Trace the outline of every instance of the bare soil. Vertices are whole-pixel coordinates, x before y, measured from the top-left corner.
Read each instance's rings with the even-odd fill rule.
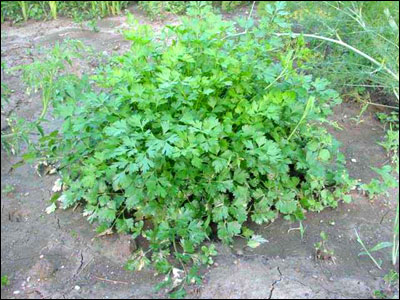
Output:
[[[399,270],[399,265],[391,266],[389,249],[376,253],[376,257],[382,260],[382,270],[377,269],[369,258],[357,256],[361,250],[353,231],[357,229],[366,244],[371,247],[380,242],[390,240],[398,189],[392,189],[389,197],[380,196],[372,202],[355,190],[352,204],[341,204],[337,210],[327,209],[320,213],[309,213],[303,224],[306,228],[305,237],[301,240],[299,231],[290,229],[298,226],[281,218],[266,226],[248,225],[269,241],[255,249],[249,249],[243,239],[236,239],[232,248],[217,243],[218,255],[213,266],[203,270],[204,281],[201,286],[189,288],[188,298],[255,298],[364,299],[371,298],[374,290],[387,288],[382,277],[391,269]],[[98,298],[102,299],[161,298],[167,297],[165,291],[155,292],[154,285],[164,278],[155,275],[151,269],[135,273],[125,271],[122,266],[137,245],[126,235],[115,235],[95,238],[94,226],[88,223],[79,207],[74,210],[58,210],[50,215],[45,214],[57,175],[39,177],[32,166],[26,165],[14,170],[10,167],[21,159],[16,156],[10,156],[1,150],[1,190],[10,184],[16,188],[13,192],[1,194],[1,274],[9,277],[10,285],[1,289],[1,298],[32,299],[67,299]],[[107,55],[126,50],[130,44],[123,39],[120,29],[127,27],[125,17],[112,17],[100,21],[98,25],[100,32],[94,32],[79,26],[67,19],[45,22],[31,22],[22,26],[2,26],[1,51],[2,59],[10,66],[31,62],[36,57],[41,56],[38,47],[47,47],[66,38],[78,39]],[[381,166],[388,162],[384,149],[376,144],[384,137],[384,130],[372,110],[367,111],[359,124],[352,119],[359,114],[360,108],[358,104],[345,103],[336,109],[334,118],[344,130],[331,129],[331,133],[342,143],[342,150],[348,161],[348,168],[352,176],[366,183],[376,176],[370,166]],[[42,111],[38,95],[27,96],[19,75],[2,74],[2,78],[14,91],[1,116],[1,129],[6,128],[5,118],[12,112],[32,120]],[[329,236],[328,247],[334,251],[334,259],[322,260],[316,258],[314,244],[320,240],[319,233],[324,230]],[[171,17],[164,21],[152,22],[134,8],[132,12],[140,22],[151,24],[158,32],[164,25],[179,22],[177,18]],[[82,61],[81,70],[90,70],[91,66]],[[388,292],[398,294],[398,284]],[[47,126],[58,126],[55,122]]]

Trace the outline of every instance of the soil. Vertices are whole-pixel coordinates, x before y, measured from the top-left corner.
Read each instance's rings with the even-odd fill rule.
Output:
[[[388,249],[375,253],[376,258],[382,260],[382,270],[377,269],[367,256],[357,256],[361,250],[355,236],[356,229],[369,247],[383,241],[390,241],[395,208],[399,190],[391,189],[388,196],[381,196],[371,201],[356,190],[353,194],[354,201],[350,204],[340,204],[337,209],[327,209],[320,213],[308,213],[303,225],[307,229],[302,240],[298,230],[289,230],[299,226],[280,218],[267,226],[247,225],[269,241],[254,249],[247,248],[244,239],[236,239],[234,244],[230,247],[217,243],[218,255],[213,266],[203,270],[204,280],[202,285],[188,288],[190,298],[261,298],[360,299],[371,298],[374,290],[388,290],[382,278],[391,269],[398,271],[400,265],[392,266]],[[1,194],[1,274],[9,277],[10,285],[1,288],[1,298],[32,299],[52,298],[79,299],[86,298],[101,299],[160,298],[168,297],[165,290],[154,292],[154,285],[164,278],[147,269],[137,273],[125,271],[123,265],[137,245],[127,236],[118,234],[96,238],[95,225],[87,223],[80,207],[68,210],[59,210],[49,215],[45,213],[57,175],[38,176],[33,166],[25,165],[14,170],[10,167],[21,159],[1,151],[1,186],[2,192],[8,184],[14,186],[14,191]],[[33,22],[20,26],[2,26],[1,51],[2,59],[10,67],[23,63],[28,63],[40,55],[39,47],[47,47],[67,38],[79,39],[99,52],[109,55],[129,49],[129,43],[124,40],[120,30],[127,27],[124,16],[103,19],[98,24],[100,32],[94,32],[79,26],[68,19],[45,22]],[[374,165],[379,167],[388,162],[384,149],[376,143],[384,138],[384,129],[377,119],[373,110],[366,111],[358,124],[354,119],[360,113],[360,106],[353,103],[344,103],[336,109],[334,118],[344,130],[331,129],[331,133],[342,143],[342,150],[347,158],[350,175],[367,183],[377,175],[369,168]],[[38,95],[27,96],[19,75],[2,74],[2,78],[14,91],[1,114],[1,129],[6,128],[6,116],[13,112],[28,119],[34,119],[42,111]],[[328,234],[327,248],[334,251],[334,256],[325,260],[316,258],[314,244],[319,241],[321,230]],[[139,22],[151,24],[157,32],[166,24],[178,24],[178,19],[172,16],[162,21],[152,22],[133,6],[132,12]],[[90,65],[82,61],[82,70],[90,70]],[[389,291],[398,295],[398,283]],[[56,122],[49,122],[49,127],[57,127]]]

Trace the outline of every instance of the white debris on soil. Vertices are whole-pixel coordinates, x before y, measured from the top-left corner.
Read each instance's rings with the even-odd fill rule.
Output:
[[[58,192],[62,190],[62,182],[61,178],[58,178],[55,182],[52,189],[53,192]]]

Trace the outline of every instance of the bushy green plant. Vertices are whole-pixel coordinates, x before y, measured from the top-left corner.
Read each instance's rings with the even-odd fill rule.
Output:
[[[334,105],[340,103],[338,93],[329,88],[326,80],[307,75],[301,67],[311,56],[302,39],[293,40],[272,34],[277,30],[288,30],[282,4],[270,8],[273,17],[266,15],[256,27],[252,18],[239,19],[240,32],[233,22],[224,21],[201,5],[193,6],[179,26],[168,26],[157,39],[148,25],[137,25],[123,34],[133,45],[125,54],[113,58],[110,64],[102,67],[92,79],[91,91],[85,92],[77,86],[77,81],[57,85],[53,114],[64,122],[61,129],[41,138],[39,142],[47,159],[57,161],[65,190],[59,199],[65,209],[81,202],[85,207],[84,214],[90,222],[97,222],[99,233],[110,232],[110,228],[146,238],[149,242],[149,250],[139,249],[127,265],[128,269],[141,269],[151,262],[159,273],[167,274],[167,281],[175,287],[182,284],[182,272],[190,283],[197,280],[195,271],[200,263],[211,263],[215,250],[202,244],[214,235],[227,244],[240,234],[249,238],[252,248],[263,241],[262,237],[252,235],[243,223],[251,220],[258,224],[272,222],[280,214],[289,219],[303,219],[305,211],[320,211],[326,207],[336,207],[341,199],[347,202],[352,199],[346,194],[353,184],[344,167],[344,157],[339,152],[339,144],[322,125]],[[173,267],[169,254],[182,264],[182,270]],[[185,266],[191,263],[194,269],[187,270]]]
[[[301,220],[305,209],[319,211],[327,206],[336,207],[351,183],[343,167],[343,159],[338,150],[338,143],[317,122],[325,120],[333,104],[341,102],[337,93],[327,88],[328,82],[308,76],[292,66],[295,60],[299,67],[310,53],[301,40],[294,44],[282,38],[271,37],[272,24],[263,23],[258,27],[252,27],[246,35],[229,38],[236,33],[232,22],[223,22],[218,16],[209,15],[207,19],[183,19],[183,25],[168,28],[164,33],[164,38],[172,43],[156,42],[149,26],[140,26],[124,33],[127,39],[133,41],[130,51],[114,59],[114,64],[93,78],[96,84],[105,90],[101,93],[87,93],[81,98],[69,97],[55,108],[56,116],[65,119],[57,149],[62,154],[63,182],[69,188],[62,197],[63,207],[69,207],[79,202],[86,203],[85,213],[91,221],[98,221],[106,227],[115,226],[118,231],[133,231],[146,237],[151,243],[151,249],[157,253],[154,257],[167,271],[165,257],[174,241],[179,241],[184,253],[175,254],[187,262],[199,245],[212,235],[211,224],[216,224],[218,237],[225,242],[231,242],[233,237],[241,232],[243,224],[249,218],[260,224],[274,220],[278,213]],[[152,228],[144,230],[142,226],[145,219],[152,223]],[[275,82],[282,69],[286,69],[285,77]],[[252,21],[241,20],[244,26],[250,26]],[[305,116],[307,104],[310,108]]]

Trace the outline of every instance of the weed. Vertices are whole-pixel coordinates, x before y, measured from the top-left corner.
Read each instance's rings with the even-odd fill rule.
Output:
[[[99,27],[98,29],[97,20],[95,19],[93,19],[89,21],[88,20],[87,25],[91,31],[95,32],[99,32]]]
[[[384,277],[386,284],[391,285],[396,285],[394,284],[398,283],[399,277],[399,273],[393,270],[390,270]]]
[[[15,187],[12,185],[8,184],[2,189],[2,193],[6,194],[11,193],[15,191]]]
[[[384,280],[387,286],[384,290],[375,290],[373,293],[374,298],[377,299],[397,299],[393,292],[393,286],[397,283],[398,285],[399,275],[396,271],[392,270],[391,270],[384,276]]]
[[[1,278],[1,287],[4,287],[10,285],[10,281],[8,276],[6,275],[2,275]]]
[[[303,225],[301,221],[299,223],[299,227],[295,228],[291,228],[288,230],[288,234],[291,231],[298,230],[300,234],[301,240],[303,240],[306,229]]]
[[[388,242],[383,242],[379,243],[372,248],[370,249],[367,248],[359,235],[356,229],[355,228],[355,233],[357,238],[357,242],[361,245],[364,251],[360,252],[358,255],[360,256],[367,255],[374,263],[379,269],[383,269],[381,267],[382,262],[377,260],[372,256],[372,252],[375,252],[385,248],[391,247],[392,245],[392,243]]]
[[[331,250],[327,248],[326,244],[328,240],[328,236],[327,235],[323,230],[320,234],[320,236],[322,240],[321,241],[314,244],[314,246],[316,253],[316,258],[321,260],[328,261],[328,260],[333,262],[334,263],[335,263],[334,250]]]

